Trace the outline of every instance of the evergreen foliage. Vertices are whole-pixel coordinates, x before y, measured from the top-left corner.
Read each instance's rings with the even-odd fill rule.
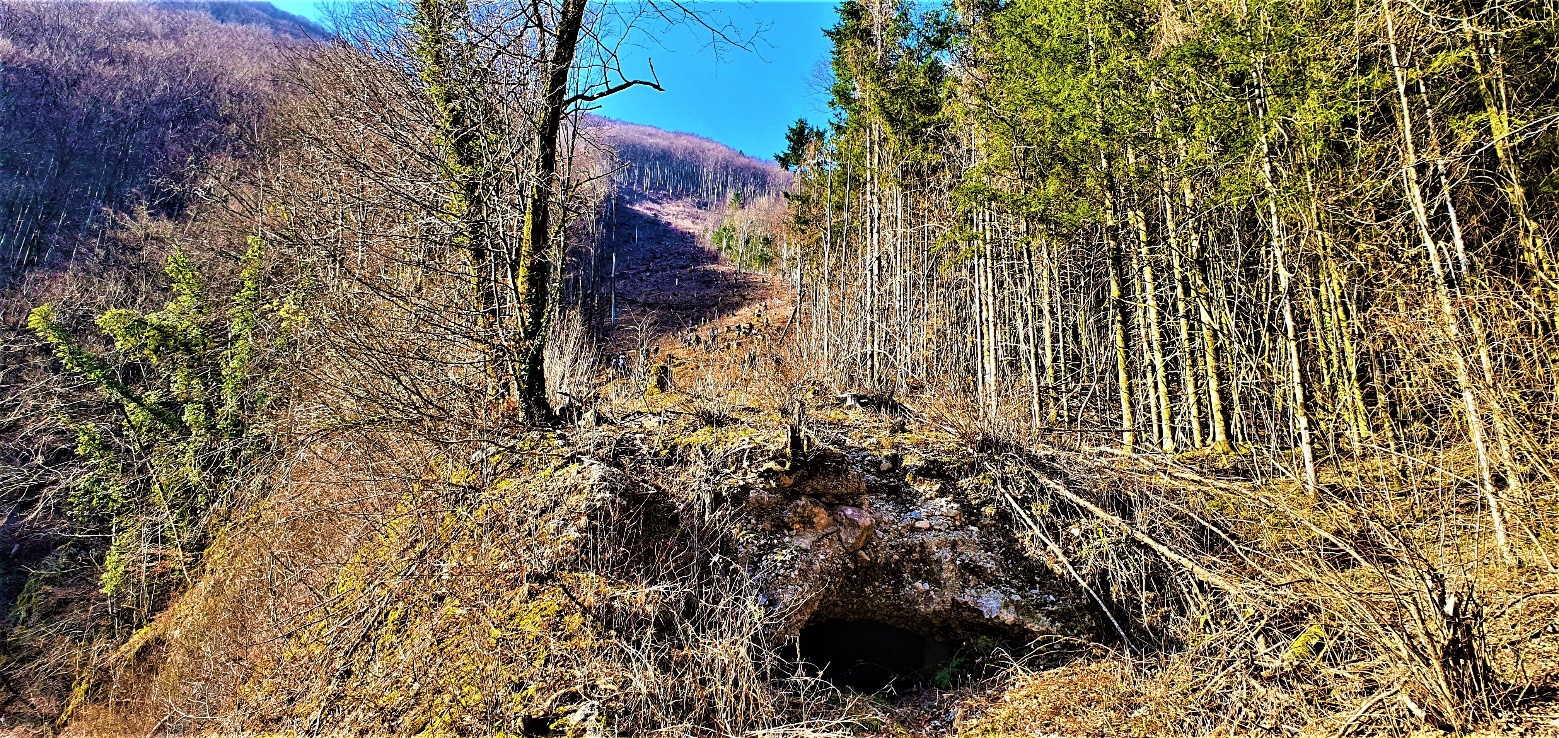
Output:
[[[52,347],[63,369],[87,380],[114,406],[117,422],[96,416],[68,419],[77,436],[76,453],[88,470],[71,488],[67,513],[81,532],[111,536],[102,574],[102,591],[143,617],[187,577],[212,532],[212,516],[227,500],[264,443],[257,423],[268,403],[265,380],[255,363],[261,323],[279,307],[266,302],[263,278],[265,243],[253,237],[243,258],[237,288],[224,312],[211,303],[208,283],[181,248],[172,250],[165,269],[173,294],[163,309],[145,314],[125,308],[103,312],[94,323],[114,344],[107,355],[90,352],[62,324],[54,305],[37,306],[28,317],[28,326]]]
[[[1171,2],[1020,0],[999,4],[958,4],[918,15],[906,4],[844,1],[831,31],[834,122],[821,144],[808,148],[791,198],[794,239],[808,250],[813,343],[843,378],[886,386],[969,381],[988,419],[1026,416],[1031,427],[1055,423],[1147,437],[1164,450],[1269,443],[1313,481],[1316,458],[1377,441],[1410,446],[1452,436],[1464,438],[1505,470],[1484,475],[1487,488],[1539,474],[1548,461],[1522,451],[1523,424],[1559,404],[1558,363],[1529,361],[1556,323],[1551,229],[1556,69],[1530,52],[1549,43],[1559,25],[1543,4],[1523,2],[1467,6],[1284,0]],[[1426,334],[1453,347],[1431,358],[1419,350]],[[1526,387],[1516,403],[1494,396],[1513,383]],[[1418,308],[1440,316],[1403,330]]]
[[[786,138],[786,149],[782,152],[775,155],[775,161],[787,170],[792,170],[806,161],[808,148],[821,142],[824,132],[811,126],[804,118],[800,118],[787,129]]]

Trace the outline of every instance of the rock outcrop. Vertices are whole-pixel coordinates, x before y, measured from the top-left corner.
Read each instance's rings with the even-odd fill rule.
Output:
[[[997,525],[991,510],[981,510],[961,485],[937,472],[938,464],[912,460],[901,465],[864,451],[845,452],[824,448],[792,462],[792,468],[775,470],[773,488],[756,490],[747,502],[761,533],[744,540],[744,553],[753,561],[769,607],[788,614],[786,634],[795,634],[806,622],[834,618],[880,621],[949,642],[984,636],[1023,642],[1041,635],[1076,632],[1079,623],[1091,623],[1072,584],[1057,577],[1040,560],[1029,553],[1009,525]]]

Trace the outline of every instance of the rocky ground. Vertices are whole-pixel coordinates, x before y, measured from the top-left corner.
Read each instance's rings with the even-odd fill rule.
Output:
[[[808,448],[777,452],[741,503],[741,552],[758,573],[765,605],[784,616],[777,638],[797,637],[808,625],[840,620],[880,623],[908,630],[949,651],[931,672],[902,680],[894,703],[899,723],[938,732],[955,729],[949,705],[968,696],[950,690],[972,684],[967,678],[1045,636],[1091,638],[1095,624],[1071,583],[1057,577],[988,500],[978,506],[957,483],[969,470],[962,468],[956,441],[929,442],[927,427],[914,432],[905,407],[842,396],[810,399],[802,426]],[[762,424],[794,423],[794,407],[763,391],[804,385],[805,374],[782,345],[792,326],[793,286],[776,275],[739,272],[704,242],[717,217],[691,200],[638,196],[621,205],[615,220],[618,322],[606,341],[619,366],[647,365],[638,372],[620,371],[614,384],[631,395],[654,382],[652,367],[662,366],[671,378],[669,389],[620,420],[619,426],[685,427],[680,415],[693,414],[694,436],[709,442],[763,417]]]

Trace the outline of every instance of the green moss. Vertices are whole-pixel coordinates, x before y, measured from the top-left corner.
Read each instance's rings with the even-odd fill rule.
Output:
[[[1317,655],[1317,648],[1325,639],[1325,629],[1318,623],[1311,623],[1293,642],[1287,650],[1284,656],[1284,660],[1291,663],[1306,661]]]
[[[673,446],[683,448],[717,449],[735,446],[744,441],[760,438],[762,434],[756,429],[745,426],[729,426],[723,427],[705,426],[672,441]]]

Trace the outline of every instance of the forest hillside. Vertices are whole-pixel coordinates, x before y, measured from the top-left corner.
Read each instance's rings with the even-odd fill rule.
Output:
[[[832,27],[829,121],[796,121],[772,165],[703,138],[590,116],[599,99],[658,80],[626,79],[608,14],[586,0],[361,2],[342,9],[327,35],[266,5],[237,3],[0,3],[0,608],[0,729],[16,735],[1119,736],[1559,735],[1559,482],[1551,433],[1559,406],[1559,305],[1555,296],[1555,14],[1545,3],[1088,2],[840,2]],[[695,6],[645,4],[644,14],[709,30]]]
[[[319,28],[305,20],[253,2],[171,3],[160,6],[114,3],[15,3],[0,5],[0,90],[0,221],[0,275],[51,260],[59,249],[78,250],[100,230],[107,212],[144,208],[158,214],[177,213],[189,196],[181,189],[195,170],[215,158],[239,154],[243,129],[254,129],[275,80],[271,72],[291,46]]]
[[[603,127],[601,140],[630,166],[619,175],[619,186],[626,190],[672,196],[691,196],[707,204],[719,205],[722,198],[732,193],[747,199],[777,195],[788,187],[790,178],[787,172],[770,162],[754,159],[714,141],[690,134],[669,132],[647,126],[595,118]]]

